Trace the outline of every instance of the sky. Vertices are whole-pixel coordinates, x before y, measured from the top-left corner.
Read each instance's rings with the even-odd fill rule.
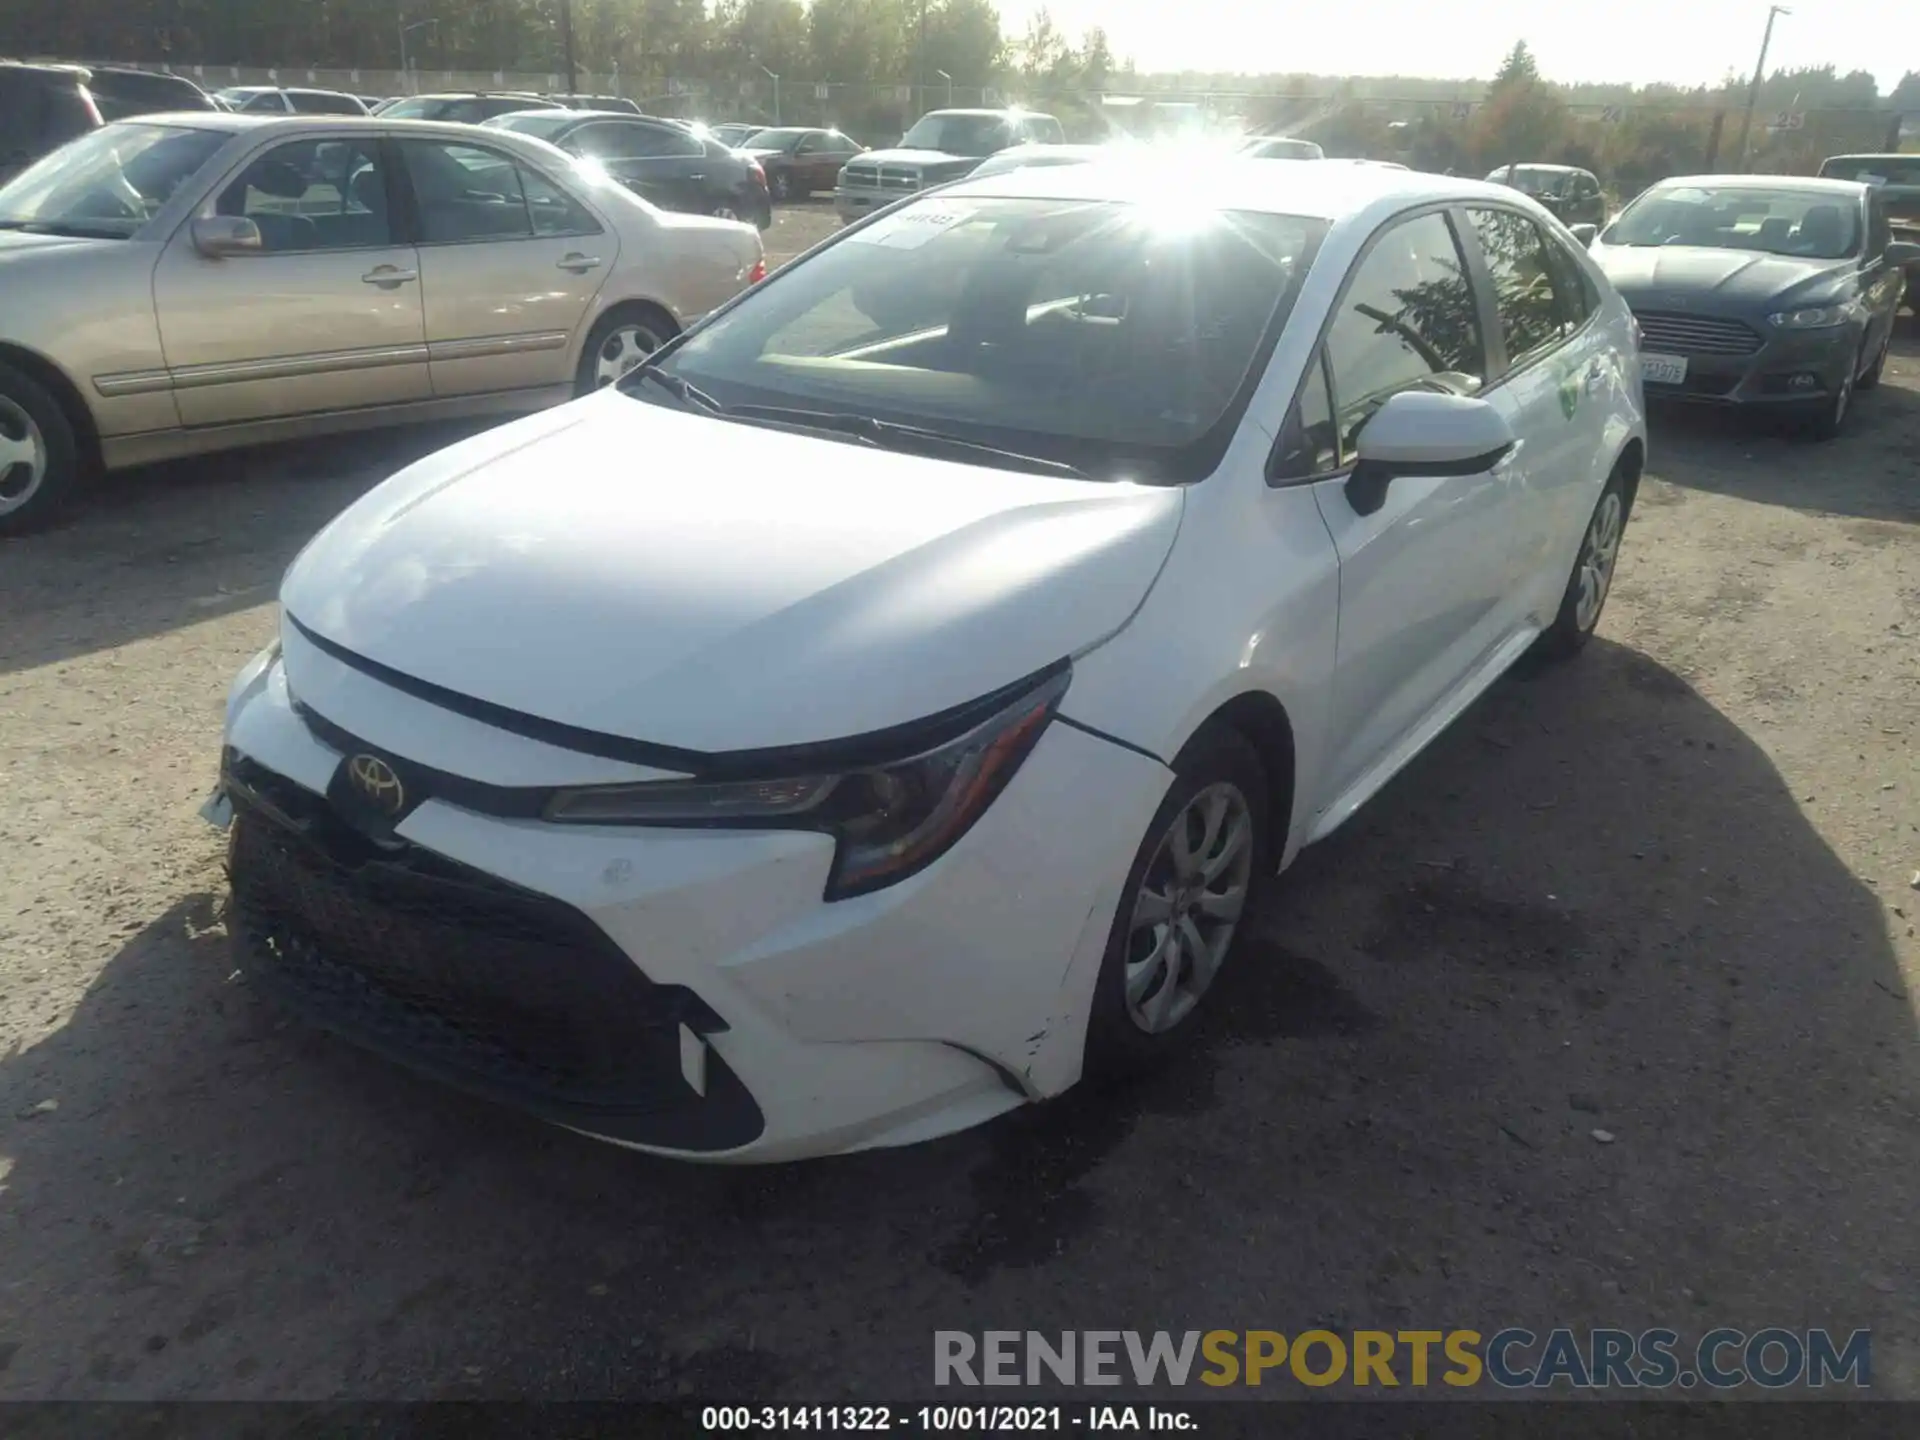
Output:
[[[1486,78],[1517,39],[1527,39],[1547,80],[1716,83],[1730,70],[1747,74],[1758,54],[1769,5],[1755,0],[1605,0],[1598,4],[1556,0],[1324,0],[1318,4],[1247,5],[1244,0],[996,0],[1009,35],[1020,36],[1041,4],[1071,37],[1096,24],[1105,26],[1114,52],[1149,71],[1180,70]],[[1874,73],[1884,95],[1908,69],[1920,69],[1920,5],[1911,0],[1798,0],[1775,24],[1767,70],[1833,64],[1841,74],[1857,68]]]

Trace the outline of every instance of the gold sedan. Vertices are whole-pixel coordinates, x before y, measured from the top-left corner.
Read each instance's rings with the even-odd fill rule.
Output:
[[[0,189],[0,536],[51,521],[95,471],[244,445],[416,421],[521,411],[569,399],[616,379],[661,343],[765,274],[761,240],[752,225],[659,211],[614,180],[529,136],[423,122],[201,113],[146,117],[103,127],[47,156]]]

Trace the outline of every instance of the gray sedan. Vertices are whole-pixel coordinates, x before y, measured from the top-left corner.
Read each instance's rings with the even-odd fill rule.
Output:
[[[52,153],[0,189],[0,535],[30,528],[57,515],[89,471],[243,445],[411,421],[523,410],[563,400],[616,379],[664,340],[765,274],[761,239],[750,225],[659,211],[621,185],[535,138],[426,122],[201,113],[157,116],[106,126]]]
[[[1709,176],[1671,179],[1646,191],[1598,236],[1590,251],[1634,312],[1642,333],[1642,373],[1647,399],[1790,407],[1814,436],[1827,439],[1841,431],[1856,390],[1874,389],[1881,378],[1904,282],[1902,266],[1920,257],[1920,246],[1893,241],[1884,203],[1871,187],[1860,183],[1775,176]]]

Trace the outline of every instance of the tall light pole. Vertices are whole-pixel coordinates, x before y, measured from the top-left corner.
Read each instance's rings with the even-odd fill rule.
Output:
[[[406,89],[410,82],[410,76],[408,52],[408,35],[414,31],[437,28],[437,20],[429,19],[408,24],[404,20],[404,10],[399,10],[399,34],[402,90]]]
[[[759,68],[773,81],[773,117],[775,125],[779,126],[781,122],[780,76],[761,63]]]
[[[1770,6],[1759,55],[1751,81],[1743,118],[1738,149],[1740,167],[1743,172],[1751,161],[1749,148],[1752,122],[1764,73],[1764,68],[1775,21],[1778,16],[1792,13],[1789,8],[1777,4]]]
[[[915,79],[919,88],[918,101],[922,107],[925,103],[926,48],[928,9],[928,0],[921,0],[919,12],[918,41],[916,55],[916,70]]]
[[[570,95],[577,92],[576,68],[571,10],[571,0],[560,0],[562,39],[567,82],[566,93]]]
[[[949,109],[953,108],[953,78],[950,73],[943,70],[936,69],[935,73],[946,82],[946,105]]]

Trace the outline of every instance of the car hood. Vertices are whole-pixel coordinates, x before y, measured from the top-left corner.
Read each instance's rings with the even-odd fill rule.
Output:
[[[986,156],[959,156],[940,151],[916,148],[895,148],[865,151],[851,158],[855,161],[921,167],[954,167],[978,165]]]
[[[1183,491],[1017,473],[890,453],[823,438],[718,421],[609,392],[467,439],[397,474],[341,514],[297,557],[281,588],[286,615],[317,637],[403,675],[532,716],[616,736],[709,752],[838,739],[911,722],[967,702],[1108,638],[1127,622],[1154,583],[1178,528]]]
[[[1768,303],[1817,286],[1850,263],[1845,260],[1812,260],[1725,249],[1671,245],[1651,247],[1597,245],[1590,253],[1625,299],[1671,296],[1708,297],[1735,305]]]
[[[35,257],[66,253],[93,252],[112,248],[127,249],[130,243],[123,239],[82,238],[31,233],[11,230],[0,230],[0,264],[14,264]]]

